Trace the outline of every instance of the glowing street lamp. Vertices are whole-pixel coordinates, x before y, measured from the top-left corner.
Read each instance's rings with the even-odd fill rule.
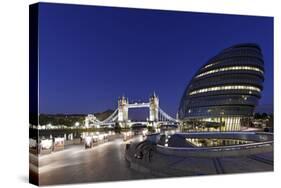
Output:
[[[75,127],[77,127],[81,124],[78,122],[77,122],[75,123]]]

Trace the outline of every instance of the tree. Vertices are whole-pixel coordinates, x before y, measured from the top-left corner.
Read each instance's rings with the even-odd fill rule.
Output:
[[[262,113],[261,117],[262,119],[266,119],[268,117],[267,113]]]
[[[255,113],[254,116],[255,119],[261,119],[261,114],[259,113]]]

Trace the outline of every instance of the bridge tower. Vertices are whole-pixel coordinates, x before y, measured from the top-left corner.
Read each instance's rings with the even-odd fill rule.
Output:
[[[153,122],[157,122],[159,119],[159,99],[156,95],[155,93],[150,97],[149,102],[150,103],[149,108],[150,112],[149,113],[149,121],[153,123],[154,124]]]
[[[118,99],[118,121],[122,127],[123,123],[125,125],[127,123],[128,119],[128,99],[126,99],[123,95],[122,97]]]

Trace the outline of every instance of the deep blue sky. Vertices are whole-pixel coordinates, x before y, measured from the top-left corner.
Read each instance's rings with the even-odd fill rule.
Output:
[[[150,95],[155,91],[160,98],[160,105],[162,109],[174,116],[178,108],[180,99],[186,86],[199,67],[212,57],[225,48],[238,43],[252,42],[260,45],[263,51],[265,66],[265,82],[259,109],[271,109],[273,102],[273,19],[269,17],[239,16],[166,11],[100,7],[56,4],[48,4],[42,3],[39,10],[40,90],[40,113],[84,113],[97,112],[117,108],[117,98],[123,94],[131,100],[138,100],[147,101]]]

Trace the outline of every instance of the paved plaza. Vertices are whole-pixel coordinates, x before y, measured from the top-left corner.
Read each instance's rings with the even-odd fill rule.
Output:
[[[142,137],[138,136],[126,142],[119,138],[112,141],[101,144],[90,149],[85,149],[83,145],[71,145],[66,147],[65,150],[45,155],[39,156],[39,171],[40,185],[47,185],[71,183],[82,183],[107,181],[130,180],[167,177],[182,176],[190,176],[214,174],[241,173],[250,172],[269,171],[273,171],[273,153],[268,153],[252,156],[236,157],[214,158],[179,157],[178,157],[154,153],[150,161],[143,159],[135,159],[133,164],[125,160],[125,149],[126,143],[131,142],[136,143],[142,141]],[[135,163],[145,168],[133,168]],[[36,161],[36,157],[30,153],[31,160]],[[36,169],[32,163],[31,165],[32,169]]]

